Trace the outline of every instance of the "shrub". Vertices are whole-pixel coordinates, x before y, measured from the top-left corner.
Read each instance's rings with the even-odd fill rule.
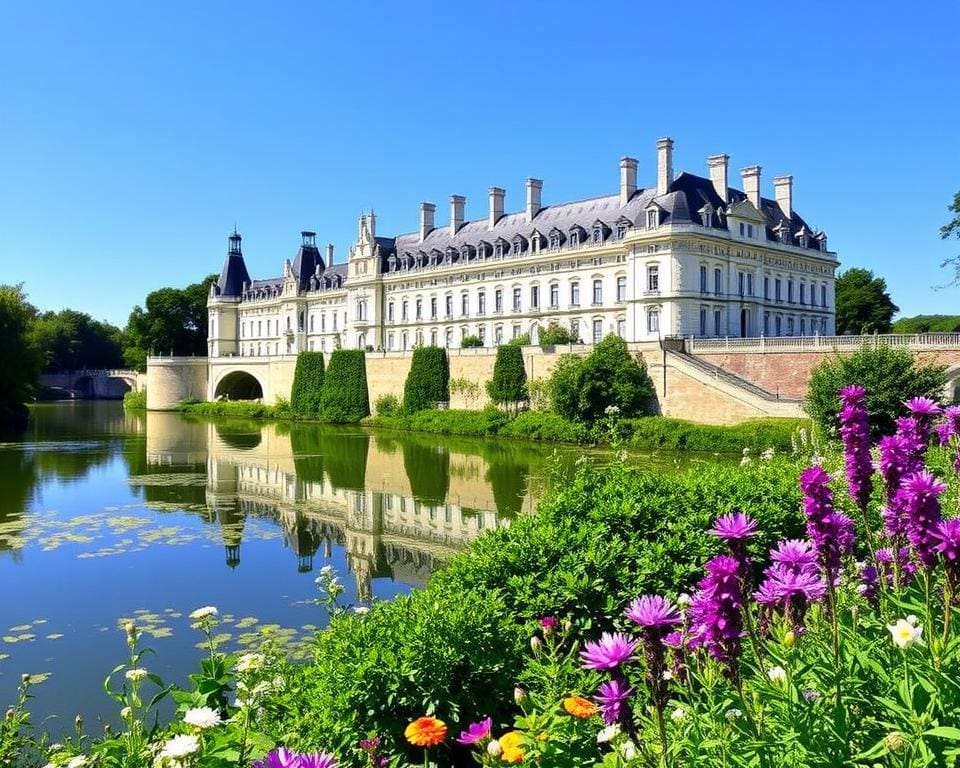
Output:
[[[405,383],[403,399],[403,408],[405,412],[412,413],[422,410],[436,407],[436,402],[449,402],[450,397],[449,380],[449,363],[446,350],[436,346],[417,347],[413,353],[411,367]]]
[[[577,340],[570,329],[553,321],[548,324],[546,328],[541,329],[539,333],[539,342],[541,346],[545,346],[566,345],[576,343]]]
[[[434,410],[422,411],[411,416],[407,423],[412,430],[438,434],[477,436],[495,435],[508,420],[507,416],[495,408],[489,407],[479,411],[467,410]]]
[[[479,348],[484,346],[484,344],[480,337],[476,335],[466,335],[461,342],[461,348]]]
[[[303,351],[298,354],[294,377],[291,391],[290,408],[294,416],[304,418],[317,417],[320,412],[320,402],[324,377],[324,361],[322,352]]]
[[[550,406],[550,392],[549,388],[550,380],[547,376],[532,379],[527,382],[529,405],[533,410],[544,411],[549,410]]]
[[[361,350],[350,350],[338,349],[332,353],[324,378],[320,407],[321,418],[326,421],[336,423],[355,423],[370,414],[365,364],[365,353]]]
[[[400,410],[400,403],[397,397],[392,394],[385,394],[380,396],[376,399],[374,409],[377,416],[395,416]]]
[[[866,347],[848,356],[834,356],[823,361],[812,372],[804,407],[807,413],[825,435],[836,435],[836,422],[840,407],[838,395],[839,390],[846,385],[858,384],[867,388],[867,403],[873,437],[892,433],[895,428],[895,419],[900,413],[903,401],[914,396],[924,396],[939,400],[945,383],[945,369],[941,366],[921,363],[915,355],[907,350],[884,346]]]
[[[479,400],[482,395],[483,391],[480,385],[476,382],[470,379],[463,377],[450,379],[450,391],[451,395],[460,394],[468,403],[472,404]]]
[[[146,393],[145,389],[140,391],[130,391],[126,393],[123,398],[123,406],[124,410],[146,410]]]
[[[276,418],[275,407],[256,401],[237,400],[233,401],[215,401],[211,402],[203,401],[199,402],[184,400],[179,405],[178,410],[183,413],[200,416],[209,416],[259,419]]]
[[[547,389],[552,407],[561,417],[572,421],[578,419],[580,414],[579,400],[580,396],[580,385],[585,358],[581,356],[572,354],[565,354],[560,356],[547,384]]]
[[[661,449],[718,453],[740,453],[746,448],[758,453],[772,447],[777,452],[790,451],[800,429],[809,429],[810,421],[798,419],[758,419],[731,426],[705,425],[661,416],[648,416],[629,420],[626,425],[631,434],[630,446],[639,449]]]
[[[529,333],[524,333],[515,337],[506,343],[510,346],[528,346],[531,342]]]
[[[499,431],[499,436],[556,442],[577,443],[585,441],[588,437],[586,428],[581,424],[569,421],[555,413],[544,411],[526,411],[519,414],[509,422]]]
[[[487,384],[487,391],[490,398],[495,404],[516,404],[527,399],[526,374],[521,347],[514,345],[506,345],[498,348],[492,378]]]

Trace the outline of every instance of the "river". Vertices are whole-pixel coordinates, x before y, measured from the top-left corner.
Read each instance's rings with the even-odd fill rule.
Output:
[[[268,634],[297,658],[307,658],[311,636],[325,623],[315,580],[320,567],[330,564],[347,587],[341,601],[355,606],[389,598],[423,584],[433,570],[486,530],[507,524],[517,515],[532,512],[552,477],[564,476],[578,459],[609,460],[609,452],[499,440],[451,438],[318,425],[194,419],[171,413],[125,413],[117,402],[73,402],[34,406],[28,433],[0,447],[0,582],[4,587],[0,613],[0,705],[13,701],[22,672],[42,677],[30,707],[37,720],[56,714],[64,717],[46,724],[55,734],[69,728],[76,713],[92,725],[100,717],[113,721],[113,707],[101,688],[105,674],[126,656],[123,622],[134,618],[155,653],[145,664],[169,681],[183,682],[197,661],[199,635],[190,628],[189,611],[211,604],[220,610],[223,647],[238,650],[257,645]],[[678,456],[634,455],[631,459],[669,472],[682,461]]]

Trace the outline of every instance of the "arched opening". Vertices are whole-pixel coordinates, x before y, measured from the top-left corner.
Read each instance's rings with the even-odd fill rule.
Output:
[[[101,393],[102,399],[122,399],[126,393],[133,390],[133,386],[129,380],[121,377],[112,377],[105,378]]]
[[[83,399],[92,399],[94,396],[94,387],[92,377],[88,376],[82,376],[75,380],[73,388],[76,394],[76,397]]]
[[[750,313],[748,309],[742,308],[740,316],[740,336],[745,339],[749,334],[749,327]]]
[[[224,376],[217,385],[215,393],[215,399],[241,400],[257,400],[263,398],[263,390],[258,380],[249,373],[242,371],[234,371]]]

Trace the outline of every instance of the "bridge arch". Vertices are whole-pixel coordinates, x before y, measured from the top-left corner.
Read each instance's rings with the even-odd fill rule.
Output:
[[[260,380],[253,374],[243,370],[233,370],[220,377],[214,389],[214,399],[245,400],[262,400],[264,396],[264,387]]]

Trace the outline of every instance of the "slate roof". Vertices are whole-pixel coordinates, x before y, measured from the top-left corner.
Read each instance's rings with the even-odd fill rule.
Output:
[[[245,284],[250,282],[250,277],[241,253],[228,253],[216,284],[218,295],[232,297],[241,296]]]

